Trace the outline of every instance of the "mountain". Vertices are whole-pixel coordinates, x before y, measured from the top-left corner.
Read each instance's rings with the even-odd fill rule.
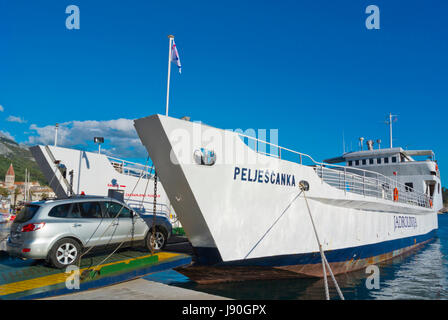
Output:
[[[31,153],[26,145],[20,145],[6,136],[0,133],[0,180],[4,181],[4,177],[11,163],[13,164],[15,175],[15,182],[21,182],[25,180],[25,169],[30,170],[31,181],[39,181],[40,185],[45,185],[48,183],[40,170]]]

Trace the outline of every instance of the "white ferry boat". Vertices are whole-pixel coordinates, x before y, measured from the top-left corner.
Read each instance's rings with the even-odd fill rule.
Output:
[[[74,195],[82,195],[111,196],[124,201],[135,210],[142,214],[154,214],[154,167],[150,165],[144,165],[108,156],[104,154],[53,146],[43,146],[39,145],[29,148],[57,197],[62,198]],[[171,206],[162,184],[158,180],[157,185],[156,214],[167,216],[175,228],[179,226],[175,213]]]
[[[369,150],[347,153],[326,163],[315,162],[309,155],[278,146],[234,132],[226,131],[201,124],[160,115],[155,115],[135,120],[135,127],[157,170],[158,175],[191,243],[194,247],[199,263],[220,266],[265,266],[305,276],[323,276],[321,256],[310,216],[314,221],[320,242],[334,274],[347,272],[389,259],[420,246],[434,238],[438,227],[437,212],[442,206],[441,184],[439,170],[432,151],[411,151],[398,148],[374,150],[372,145]],[[416,161],[415,156],[430,156],[425,161]],[[266,145],[277,151],[266,153]],[[342,167],[333,163],[344,162]],[[300,186],[310,187],[302,191]]]

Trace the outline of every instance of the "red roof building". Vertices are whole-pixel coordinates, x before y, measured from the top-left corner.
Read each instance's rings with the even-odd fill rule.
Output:
[[[14,186],[15,176],[15,174],[12,163],[10,166],[5,176],[5,185],[7,188],[10,187]]]
[[[12,163],[11,163],[9,168],[6,174],[8,177],[8,175],[13,176],[15,176],[14,168],[13,167]]]

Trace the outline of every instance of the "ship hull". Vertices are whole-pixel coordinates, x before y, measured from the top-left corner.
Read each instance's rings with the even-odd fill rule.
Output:
[[[197,264],[186,267],[175,268],[177,271],[186,276],[191,280],[201,284],[207,284],[227,282],[254,280],[291,279],[300,278],[319,278],[323,277],[323,271],[319,253],[312,253],[286,257],[282,256],[242,261],[219,263],[208,265]],[[398,249],[370,257],[357,259],[344,260],[337,262],[329,262],[332,271],[334,275],[361,270],[370,265],[381,263],[397,257],[412,253],[435,239],[436,233],[435,231],[426,236],[427,240]],[[343,259],[346,255],[340,251],[332,256],[332,260],[335,255]],[[327,276],[331,275],[327,269]],[[359,251],[353,248],[352,251]],[[207,254],[203,253],[203,256],[207,256]]]
[[[306,276],[323,276],[316,233],[334,273],[341,273],[360,269],[369,264],[381,262],[413,249],[431,240],[437,228],[437,215],[435,211],[425,207],[391,201],[384,195],[375,197],[351,193],[333,187],[320,178],[313,167],[290,161],[261,155],[247,146],[236,133],[229,133],[219,129],[159,115],[135,120],[136,130],[154,163],[169,198],[195,250],[198,263],[226,267],[261,267],[274,268]],[[213,150],[216,155],[216,163],[207,166],[195,159],[196,151],[205,149]],[[310,187],[305,198],[299,187],[299,181],[307,181]],[[244,152],[244,158],[234,157],[239,152]],[[311,216],[316,226],[316,232],[313,228]]]
[[[219,253],[216,248],[212,253],[210,248],[195,248],[200,266],[201,265],[215,266],[218,270],[225,270],[230,273],[232,269],[228,267],[246,267],[238,269],[253,272],[257,272],[251,267],[261,267],[261,272],[257,275],[252,274],[248,277],[263,278],[268,278],[275,274],[275,278],[282,277],[288,278],[293,277],[323,277],[322,262],[320,252],[315,252],[298,254],[263,257],[259,258],[225,262],[219,259]],[[427,234],[404,238],[361,246],[334,250],[325,252],[326,257],[332,269],[333,274],[339,274],[364,269],[366,266],[383,262],[418,249],[435,239],[437,230],[433,230]],[[194,278],[197,272],[192,272],[183,268],[182,272]],[[288,271],[282,275],[279,270]],[[203,281],[202,277],[198,277],[199,282]]]

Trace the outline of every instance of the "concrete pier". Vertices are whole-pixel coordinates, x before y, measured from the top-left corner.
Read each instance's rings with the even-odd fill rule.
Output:
[[[106,287],[66,295],[47,298],[44,300],[228,300],[230,299],[222,297],[187,289],[172,286],[148,280],[142,278]]]

